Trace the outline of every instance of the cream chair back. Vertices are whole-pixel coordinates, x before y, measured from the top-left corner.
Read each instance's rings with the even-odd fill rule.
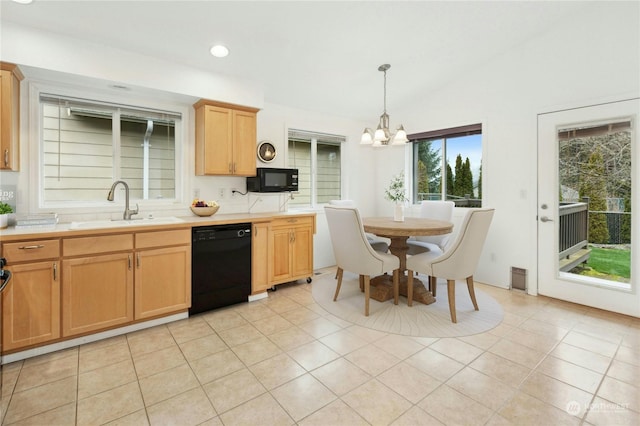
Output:
[[[328,204],[332,205],[347,207],[356,207],[355,203],[353,200],[341,199],[339,200],[330,200]]]
[[[369,243],[365,234],[363,223],[357,208],[353,207],[345,207],[329,205],[324,207],[337,266],[342,269],[361,275],[377,275],[398,268],[399,262],[396,256],[376,252]]]
[[[427,200],[421,201],[420,213],[420,217],[451,222],[455,205],[454,201]],[[431,236],[417,236],[414,238],[418,241],[428,242],[435,244],[442,248],[446,245],[446,243],[450,236],[450,234],[445,235]]]
[[[495,210],[487,208],[472,208],[467,212],[461,225],[454,239],[447,247],[443,255],[437,258],[432,261],[431,271],[433,276],[455,280],[462,279],[472,276],[477,266],[479,259]]]
[[[369,243],[373,249],[379,252],[386,253],[389,248],[388,242],[381,239],[370,233],[365,233],[366,237]],[[356,207],[354,200],[343,199],[345,200],[340,200],[330,200],[328,205],[347,207]]]

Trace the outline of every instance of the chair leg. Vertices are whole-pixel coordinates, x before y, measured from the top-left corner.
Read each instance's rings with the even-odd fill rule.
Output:
[[[467,285],[470,296],[475,310],[478,311],[479,309],[477,303],[474,289],[474,285],[473,276],[469,276],[471,277],[467,277],[466,282],[467,280]]]
[[[451,319],[453,323],[457,323],[455,305],[455,280],[447,280],[447,285],[449,304],[450,313]]]
[[[399,269],[397,269],[393,271],[393,279],[394,299],[394,304],[396,305],[398,304],[399,296]]]
[[[367,275],[365,275],[364,278],[365,299],[365,316],[369,316],[369,309],[370,289],[370,277]]]
[[[429,283],[429,289],[431,292],[433,297],[436,297],[437,283],[437,278],[434,276],[430,276],[428,277]]]
[[[339,274],[342,272],[342,268],[338,267],[334,279],[337,279]]]
[[[333,300],[335,302],[337,299],[339,292],[341,288],[342,281],[343,275],[343,270],[340,268],[339,267],[336,274],[337,282],[336,289]]]
[[[364,277],[363,275],[359,275],[359,285],[361,292],[364,292]]]
[[[407,276],[407,304],[410,308],[412,306],[413,294],[413,279],[414,281],[413,274],[414,276],[413,271],[409,270],[408,269]]]

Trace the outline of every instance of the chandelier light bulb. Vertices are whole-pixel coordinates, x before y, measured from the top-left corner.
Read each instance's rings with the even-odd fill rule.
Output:
[[[369,128],[365,128],[361,137],[360,145],[369,145],[373,144],[373,131]]]

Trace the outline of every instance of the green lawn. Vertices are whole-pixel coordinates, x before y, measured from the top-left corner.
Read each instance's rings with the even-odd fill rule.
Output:
[[[589,259],[587,263],[588,268],[583,272],[584,275],[595,276],[601,278],[617,281],[623,281],[628,282],[630,278],[630,250],[610,249],[591,247],[591,251]]]

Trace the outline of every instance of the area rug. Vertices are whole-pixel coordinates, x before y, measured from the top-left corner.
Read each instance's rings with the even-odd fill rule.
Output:
[[[447,293],[446,281],[438,279],[438,284],[436,302],[428,305],[414,302],[412,307],[408,307],[406,297],[401,296],[398,305],[394,305],[392,300],[381,302],[370,299],[370,316],[364,316],[364,294],[359,290],[358,276],[345,271],[340,293],[337,302],[332,301],[337,282],[332,273],[324,274],[315,278],[312,285],[312,294],[315,301],[330,313],[342,319],[361,326],[385,332],[416,337],[461,337],[485,332],[499,325],[503,318],[503,310],[499,303],[492,297],[476,288],[475,290],[479,311],[474,310],[465,281],[456,282],[456,300],[457,324],[451,322]],[[427,282],[427,276],[417,276],[423,282]]]

